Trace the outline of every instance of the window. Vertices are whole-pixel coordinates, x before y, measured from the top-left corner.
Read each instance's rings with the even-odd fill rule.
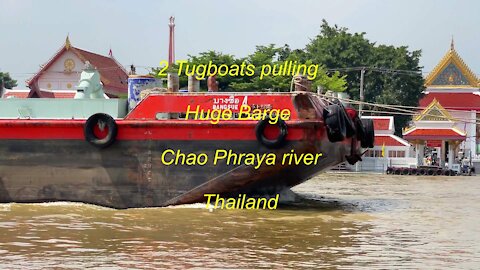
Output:
[[[400,151],[390,150],[392,151],[388,151],[388,157],[391,158],[404,158],[405,156],[405,151]]]
[[[374,152],[371,150],[367,150],[364,155],[366,157],[374,157]]]
[[[391,158],[404,158],[405,156],[405,151],[403,150],[392,150],[388,151],[385,151],[385,156]],[[375,157],[379,158],[382,157],[382,150],[367,150],[364,155],[364,157]]]

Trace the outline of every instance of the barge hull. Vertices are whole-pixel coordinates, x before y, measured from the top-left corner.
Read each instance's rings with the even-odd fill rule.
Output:
[[[331,143],[325,138],[321,140],[308,140],[288,141],[283,148],[275,150],[267,149],[255,140],[238,141],[226,140],[153,140],[137,141],[119,140],[106,149],[99,149],[82,140],[0,140],[0,202],[39,202],[68,201],[88,203],[115,208],[151,207],[200,202],[205,200],[203,194],[218,194],[232,196],[242,193],[254,195],[272,194],[304,182],[320,171],[344,161],[344,157],[350,152],[350,142]],[[256,169],[251,165],[226,164],[225,159],[213,166],[213,158],[217,149],[230,150],[234,153],[275,153],[277,159],[274,165],[263,165]],[[163,152],[168,149],[184,153],[207,154],[209,161],[204,165],[164,165],[161,158]],[[296,154],[309,153],[323,153],[316,166],[281,164],[281,156],[293,149]]]

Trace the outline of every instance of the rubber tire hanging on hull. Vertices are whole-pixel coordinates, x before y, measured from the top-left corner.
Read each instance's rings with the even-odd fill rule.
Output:
[[[361,147],[364,148],[373,148],[374,146],[375,137],[373,120],[371,119],[361,119],[361,120],[363,127],[364,133],[360,135]]]
[[[279,118],[275,125],[277,125],[280,130],[278,137],[274,139],[270,139],[266,138],[264,132],[266,127],[270,124],[269,121],[272,121],[267,116],[267,118],[259,121],[255,128],[255,131],[257,139],[261,144],[271,149],[278,148],[284,145],[286,141],[286,137],[288,134],[288,129],[286,124],[284,120],[280,119]]]
[[[115,141],[117,134],[118,130],[117,125],[114,119],[110,115],[102,113],[98,113],[93,115],[88,118],[85,124],[84,129],[85,140],[91,144],[99,148],[105,148],[111,145]],[[108,129],[108,134],[103,138],[98,138],[94,133],[94,127],[97,125],[105,125]]]
[[[324,120],[326,125],[327,133],[328,138],[330,142],[338,142],[343,140],[346,138],[347,132],[345,113],[341,111],[343,110],[338,104],[328,105],[324,113]]]

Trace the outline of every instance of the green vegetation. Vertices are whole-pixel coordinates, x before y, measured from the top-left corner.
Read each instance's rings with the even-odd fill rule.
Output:
[[[9,74],[9,73],[0,72],[0,88],[1,88],[3,84],[3,87],[7,89],[12,89],[12,88],[17,86],[17,81],[12,79]]]
[[[277,47],[273,44],[266,46],[257,46],[254,53],[244,58],[236,58],[232,55],[222,53],[214,51],[203,52],[196,56],[189,55],[188,63],[192,65],[205,64],[211,61],[218,66],[224,64],[228,66],[247,64],[254,64],[256,73],[252,76],[217,76],[220,91],[238,91],[242,92],[257,91],[289,91],[293,77],[287,76],[270,76],[260,79],[261,67],[266,64],[273,65],[280,65],[287,61],[296,61],[299,63],[308,65],[317,64],[310,60],[303,61],[300,56],[301,50],[292,51],[288,45],[281,47]],[[314,89],[318,84],[325,89],[329,89],[335,91],[342,91],[347,90],[345,76],[341,76],[339,72],[332,72],[328,74],[323,66],[318,69],[318,74],[313,82]],[[186,76],[180,76],[180,86],[184,88],[187,84],[187,80]],[[169,68],[169,72],[178,72],[178,65]],[[157,75],[162,68],[157,68],[152,71],[152,75]],[[206,91],[206,82],[204,79],[201,83],[201,88]]]
[[[352,67],[366,67],[364,86],[366,102],[410,106],[417,106],[424,89],[424,81],[422,77],[419,62],[421,51],[409,51],[405,45],[399,47],[383,45],[377,45],[365,38],[365,33],[349,33],[347,28],[330,25],[323,19],[321,31],[306,47],[305,55],[314,62],[323,63],[327,68],[345,70],[340,73],[347,76],[347,91],[353,99],[359,100],[360,76],[360,70],[347,70]],[[396,133],[401,136],[401,129],[409,122],[410,116],[395,115]],[[366,107],[367,110],[377,108]]]

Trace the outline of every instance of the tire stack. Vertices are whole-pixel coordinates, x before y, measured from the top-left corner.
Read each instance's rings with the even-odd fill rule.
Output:
[[[386,170],[386,174],[393,175],[406,175],[427,176],[454,176],[458,174],[454,171],[449,169],[431,168],[416,168],[396,167],[388,167]]]

